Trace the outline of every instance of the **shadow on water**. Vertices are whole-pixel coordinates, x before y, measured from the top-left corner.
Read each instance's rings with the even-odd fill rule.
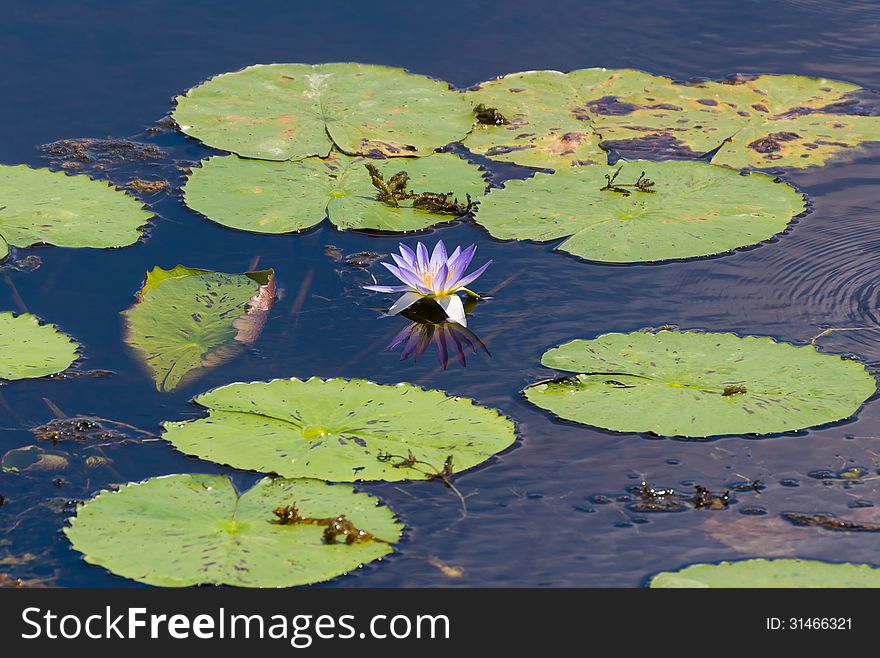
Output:
[[[156,2],[111,10],[94,0],[73,4],[52,0],[33,6],[7,2],[0,32],[0,92],[11,101],[0,106],[0,162],[46,165],[48,155],[36,147],[67,138],[122,136],[161,151],[161,157],[136,158],[89,172],[127,187],[134,180],[169,183],[132,190],[158,214],[143,243],[114,251],[48,248],[17,251],[18,266],[0,271],[0,309],[32,312],[64,328],[85,347],[78,371],[112,371],[113,375],[24,381],[0,388],[0,453],[30,445],[64,452],[67,468],[0,474],[0,571],[68,586],[129,586],[133,584],[84,563],[59,532],[72,504],[109,485],[173,472],[226,472],[224,468],[186,457],[157,438],[161,421],[199,417],[191,396],[227,382],[297,376],[362,377],[387,384],[403,380],[473,398],[516,418],[520,439],[512,449],[454,480],[467,502],[468,518],[462,520],[457,500],[435,482],[362,485],[392,506],[411,529],[395,555],[325,586],[467,585],[638,586],[650,572],[758,553],[880,563],[873,536],[796,526],[780,517],[786,511],[833,513],[865,522],[879,521],[880,407],[870,403],[853,422],[760,441],[733,437],[707,443],[662,440],[605,432],[558,421],[528,404],[519,392],[531,381],[554,374],[539,364],[544,350],[571,339],[664,324],[771,336],[803,344],[829,327],[858,329],[817,338],[821,348],[880,362],[880,294],[875,255],[880,247],[880,146],[869,146],[851,160],[784,176],[810,195],[815,210],[774,243],[716,258],[658,265],[604,266],[553,253],[553,245],[496,241],[473,223],[459,222],[429,231],[418,239],[479,246],[479,258],[495,259],[477,291],[491,297],[472,311],[467,332],[448,325],[376,318],[388,300],[360,288],[381,273],[375,258],[345,259],[368,251],[381,258],[397,248],[398,237],[338,232],[327,222],[297,235],[255,235],[223,228],[184,208],[178,191],[186,169],[211,151],[154,122],[169,112],[171,96],[213,74],[258,62],[350,60],[399,65],[465,86],[506,72],[537,68],[635,67],[680,78],[724,76],[736,71],[817,74],[880,88],[879,6],[868,2],[627,2],[625,12],[612,3],[440,3],[428,14],[381,1],[355,13],[342,4],[284,7],[262,0],[216,9],[212,2]],[[161,394],[123,343],[119,312],[130,306],[147,270],[179,264],[228,272],[274,267],[280,296],[255,347],[178,390]],[[742,492],[722,508],[691,508],[672,514],[634,510],[632,488],[645,480],[655,487],[720,491],[758,479],[764,488]],[[94,439],[46,446],[29,431],[59,413],[112,419],[142,431],[96,448]],[[857,466],[866,472],[856,479],[810,476]],[[239,472],[235,480],[245,487],[256,476]],[[467,368],[458,367],[457,348],[467,354]]]

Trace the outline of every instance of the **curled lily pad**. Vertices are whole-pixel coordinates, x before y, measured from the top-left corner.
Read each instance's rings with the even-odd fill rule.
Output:
[[[476,405],[471,399],[449,396],[440,391],[423,389],[410,384],[382,385],[359,379],[311,379],[304,381],[295,378],[261,382],[229,384],[198,396],[193,400],[209,410],[207,418],[185,422],[166,422],[164,438],[184,453],[238,468],[275,473],[287,477],[314,477],[333,481],[430,479],[437,476],[448,462],[455,473],[477,466],[515,441],[514,424],[496,410]]]
[[[863,112],[857,96],[865,90],[849,83],[795,75],[738,76],[719,82],[707,81],[683,83],[635,70],[592,68],[563,73],[546,71],[511,74],[483,84],[465,95],[474,103],[492,104],[510,121],[505,125],[479,126],[464,142],[475,151],[497,159],[557,169],[588,162],[604,162],[595,145],[630,157],[641,156],[661,159],[669,157],[694,158],[712,154],[714,163],[740,167],[805,167],[822,164],[868,141],[880,141],[880,117]],[[566,135],[579,137],[575,140],[560,138]]]
[[[136,199],[114,188],[108,183],[91,179],[83,175],[69,175],[44,169],[33,169],[24,165],[14,166],[0,165],[0,259],[7,257],[9,246],[27,247],[37,244],[48,244],[65,247],[94,247],[99,248],[118,247],[135,243],[140,237],[142,228],[152,216]]]
[[[663,572],[653,576],[649,582],[650,588],[876,588],[880,587],[880,569],[867,564],[831,563],[815,560],[793,559],[750,559],[740,561],[711,564],[696,564],[674,572]]]
[[[615,263],[650,262],[718,254],[766,240],[783,231],[792,219],[806,209],[803,195],[790,186],[759,172],[744,176],[733,170],[703,163],[680,161],[655,162],[633,161],[610,166],[596,165],[537,175],[533,179],[508,181],[503,189],[491,191],[480,204],[477,219],[495,238],[542,241],[565,239],[556,249],[590,260]]]
[[[318,224],[326,217],[340,229],[365,229],[387,231],[415,231],[455,218],[459,213],[445,214],[414,207],[412,198],[393,203],[380,200],[366,165],[374,165],[387,181],[397,172],[403,170],[408,174],[407,188],[417,192],[452,193],[451,198],[464,202],[468,196],[480,196],[485,188],[485,182],[478,167],[453,154],[442,153],[423,158],[407,160],[381,160],[335,154],[329,157],[282,163],[243,159],[235,156],[209,158],[201,168],[194,169],[184,189],[185,203],[215,222],[237,229],[263,233],[285,233],[301,230]]]
[[[379,156],[421,156],[463,137],[470,129],[473,119],[469,106],[460,93],[450,90],[448,84],[397,68],[351,63],[295,64],[256,65],[237,72],[219,75],[179,96],[173,117],[183,132],[211,146],[247,157],[278,161],[313,156],[327,156],[334,145],[346,153]]]
[[[219,365],[235,357],[244,346],[252,345],[260,335],[274,300],[274,272],[270,270],[237,274],[227,274],[178,266],[171,270],[164,270],[158,267],[149,272],[135,304],[123,313],[127,326],[125,339],[142,360],[152,375],[158,390],[170,391],[185,381],[190,382],[207,368]]]
[[[726,333],[663,330],[605,334],[591,340],[575,340],[544,353],[541,363],[548,367],[577,374],[534,384],[525,389],[526,399],[564,419],[621,432],[650,432],[665,436],[700,437],[741,434],[772,434],[818,426],[851,417],[876,390],[876,381],[859,362],[819,352],[811,345],[798,347],[766,337],[742,336]]]
[[[314,480],[263,479],[243,494],[236,491],[228,476],[179,474],[126,485],[118,491],[104,491],[80,507],[65,532],[75,549],[83,553],[87,562],[104,567],[115,574],[156,586],[175,587],[210,584],[250,587],[287,587],[329,580],[391,553],[403,530],[390,509],[379,505],[378,499],[343,485],[331,485]],[[329,535],[325,522],[360,531],[349,544],[347,536]],[[281,517],[279,510],[286,508],[289,513]]]
[[[52,472],[66,470],[70,465],[68,455],[61,451],[47,450],[35,445],[31,445],[11,450],[5,453],[0,460],[0,469],[4,472]]]
[[[17,316],[10,312],[0,313],[0,351],[4,355],[0,360],[0,379],[11,380],[42,377],[59,373],[67,369],[77,358],[78,345],[68,336],[50,324],[41,324],[38,318],[29,314],[22,314]]]

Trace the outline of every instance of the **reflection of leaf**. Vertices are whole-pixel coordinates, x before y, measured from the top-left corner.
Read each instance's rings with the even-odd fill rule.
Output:
[[[343,485],[330,485],[314,480],[263,479],[243,494],[238,494],[227,475],[183,475],[160,477],[122,487],[118,492],[104,491],[81,507],[64,532],[77,550],[85,554],[85,561],[104,567],[119,575],[157,586],[176,587],[204,584],[221,584],[248,587],[286,587],[329,580],[392,552],[392,544],[399,539],[402,529],[389,508],[379,505],[375,498]],[[324,542],[322,526],[311,524],[275,524],[273,509],[294,504],[303,516],[324,518],[343,515],[359,528],[370,532],[377,539],[350,544]]]
[[[672,161],[658,163],[634,161],[612,167],[596,165],[561,171],[551,175],[539,174],[532,179],[507,181],[503,189],[491,191],[482,201],[476,218],[495,238],[546,241],[568,238],[557,249],[589,260],[620,263],[660,261],[718,254],[763,241],[784,230],[792,218],[805,210],[804,196],[790,186],[758,172],[744,177],[734,170],[703,163]],[[606,189],[607,181],[619,169],[615,183],[634,185],[642,173],[654,182],[648,193],[629,186],[618,191]]]
[[[182,381],[199,375],[201,369],[219,365],[236,356],[243,346],[253,344],[261,332],[274,299],[274,272],[270,270],[240,274],[226,274],[178,266],[170,271],[156,267],[148,273],[136,303],[124,313],[128,328],[125,339],[135,350],[152,374],[158,389],[167,391],[176,388]]]
[[[286,477],[314,477],[333,481],[431,479],[432,470],[398,466],[382,455],[406,456],[411,452],[417,459],[439,470],[449,456],[453,456],[456,473],[474,467],[512,444],[515,439],[513,423],[494,409],[482,407],[465,398],[447,396],[441,391],[423,389],[409,384],[381,385],[364,380],[312,379],[305,381],[296,379],[230,384],[197,396],[194,401],[208,409],[208,418],[187,422],[166,422],[164,437],[182,452],[238,468],[277,473]]]
[[[41,324],[38,318],[29,314],[15,315],[8,312],[0,313],[0,352],[3,356],[0,360],[0,379],[11,380],[26,378],[35,378],[60,373],[66,369],[76,360],[78,346],[71,338],[57,330],[53,325]]]
[[[656,575],[649,581],[649,587],[656,588],[818,588],[880,588],[880,570],[867,564],[829,563],[813,560],[791,559],[751,559],[735,562],[722,562],[718,564],[696,564],[674,572],[664,572]]]
[[[535,166],[562,168],[585,162],[605,162],[595,145],[631,157],[665,158],[670,157],[696,158],[720,148],[712,162],[739,167],[804,167],[822,164],[865,141],[880,141],[880,116],[860,116],[859,86],[847,83],[795,75],[740,76],[721,82],[705,81],[685,84],[637,70],[581,69],[567,74],[545,71],[512,74],[482,84],[465,95],[473,102],[490,103],[513,122],[505,126],[479,126],[464,141],[475,151],[494,158]],[[561,149],[560,136],[583,135],[573,149]]]
[[[66,247],[117,247],[136,243],[141,234],[141,228],[153,214],[142,208],[140,202],[105,182],[94,180],[82,175],[72,176],[46,169],[32,169],[24,165],[16,166],[0,165],[0,259],[7,257],[9,245],[24,247],[43,243]]]
[[[541,363],[548,367],[581,374],[534,384],[524,391],[529,401],[568,420],[622,432],[651,432],[665,436],[700,437],[739,434],[770,434],[812,427],[848,418],[876,391],[876,381],[860,363],[817,351],[812,345],[798,347],[765,337],[739,337],[732,334],[667,331],[604,334],[593,340],[575,340],[544,353]]]
[[[363,164],[371,162],[365,158],[334,154],[327,159],[311,158],[297,162],[280,163],[243,159],[236,156],[210,158],[192,172],[184,190],[186,204],[216,222],[237,229],[263,233],[283,233],[301,230],[318,224],[326,217],[340,229],[369,229],[387,231],[419,231],[437,223],[450,221],[453,216],[412,208],[412,201],[402,201],[397,207],[378,201],[370,176]],[[409,188],[421,192],[453,193],[459,200],[483,194],[485,183],[479,168],[452,154],[440,153],[428,157],[410,160],[372,161],[387,179],[403,168],[409,175]]]
[[[474,119],[470,106],[458,92],[450,90],[448,84],[396,68],[350,63],[316,65],[296,64],[255,65],[238,72],[219,75],[179,96],[173,117],[183,131],[208,145],[247,157],[278,161],[313,156],[327,156],[334,144],[345,153],[387,156],[412,156],[429,154],[435,149],[462,138],[469,130]]]

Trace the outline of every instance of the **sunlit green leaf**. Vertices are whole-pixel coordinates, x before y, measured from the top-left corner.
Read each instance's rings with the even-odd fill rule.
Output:
[[[651,432],[662,436],[705,437],[722,435],[779,433],[818,426],[851,417],[876,390],[875,378],[859,362],[819,352],[811,345],[797,347],[768,337],[664,330],[605,334],[590,340],[575,340],[544,353],[541,364],[554,369],[577,374],[532,385],[525,389],[526,399],[564,419],[621,432]]]
[[[792,559],[750,559],[736,562],[723,562],[716,564],[696,564],[674,572],[663,572],[656,575],[649,581],[649,587],[657,588],[880,588],[880,570],[868,564],[830,563],[814,560]]]
[[[9,312],[0,313],[0,352],[3,356],[0,360],[0,379],[10,380],[41,377],[59,373],[67,369],[77,358],[78,345],[68,336],[50,324],[41,324],[38,318],[29,314],[15,315]]]
[[[65,247],[117,247],[135,243],[140,237],[142,228],[152,215],[134,198],[114,188],[108,183],[91,179],[83,175],[69,175],[44,169],[33,169],[24,165],[14,166],[0,165],[0,259],[6,257],[9,246],[27,247],[38,244],[48,244]]]
[[[409,384],[381,385],[358,379],[310,379],[304,382],[296,378],[261,382],[229,384],[195,397],[195,402],[208,409],[208,417],[194,421],[165,423],[164,437],[184,453],[239,468],[279,474],[286,477],[312,477],[335,481],[428,479],[438,474],[451,456],[451,470],[457,473],[476,466],[508,447],[515,441],[514,423],[494,409],[478,406],[468,398],[452,397],[440,391],[423,389]],[[416,460],[410,464],[404,463],[411,456]]]
[[[211,584],[250,587],[287,587],[329,580],[393,552],[392,546],[400,537],[403,528],[389,508],[380,506],[377,499],[344,485],[331,485],[314,480],[263,479],[246,492],[237,492],[227,476],[183,474],[154,478],[141,483],[128,484],[117,491],[103,491],[78,509],[65,531],[75,549],[83,553],[87,562],[104,567],[115,574],[153,585],[171,587]],[[369,533],[374,537],[346,545],[344,537],[330,544],[323,537],[326,526],[316,522],[272,523],[279,518],[272,510],[294,504],[300,516],[316,520],[344,516],[358,529]]]
[[[792,218],[806,210],[803,195],[790,186],[760,173],[744,176],[730,169],[697,162],[675,161],[659,162],[633,161],[612,166],[595,165],[563,170],[553,174],[538,174],[531,179],[508,181],[503,189],[492,191],[482,200],[476,218],[495,238],[543,241],[566,239],[557,249],[589,260],[620,263],[660,261],[718,254],[766,240],[785,229]],[[619,191],[604,189],[619,168],[615,185],[628,185]],[[641,176],[654,184],[643,191],[635,187]]]
[[[237,229],[265,233],[284,233],[305,229],[319,223],[327,216],[339,229],[366,229],[386,231],[410,231],[421,230],[435,224],[455,219],[455,215],[441,214],[411,207],[413,201],[401,201],[397,207],[378,200],[366,164],[373,164],[382,172],[386,180],[402,169],[410,175],[409,188],[417,192],[451,193],[463,203],[469,195],[476,197],[482,194],[486,185],[479,168],[452,154],[442,153],[423,158],[403,160],[385,160],[353,157],[335,153],[327,159],[311,158],[296,162],[273,162],[243,159],[236,156],[210,158],[193,172],[184,190],[186,204],[216,222]]]
[[[438,148],[463,137],[471,127],[473,115],[462,94],[449,89],[448,84],[396,68],[353,63],[297,64],[254,65],[241,71],[219,75],[179,96],[173,117],[183,131],[211,146],[247,157],[274,160],[297,159],[310,156],[327,156],[334,144],[345,153],[386,156],[407,156],[426,155]]]

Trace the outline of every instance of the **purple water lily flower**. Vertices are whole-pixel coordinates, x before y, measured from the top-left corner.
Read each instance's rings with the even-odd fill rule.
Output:
[[[397,315],[420,300],[426,298],[435,300],[450,320],[463,326],[467,326],[466,316],[461,298],[455,293],[462,291],[473,294],[467,287],[483,273],[493,261],[490,260],[472,273],[465,275],[465,271],[473,259],[476,249],[475,243],[463,250],[459,246],[448,256],[444,243],[440,239],[429,257],[426,246],[419,241],[415,252],[401,243],[400,248],[400,255],[390,254],[397,266],[382,262],[383,266],[406,285],[392,286],[364,286],[365,289],[384,293],[405,292],[386,313],[390,316]]]

